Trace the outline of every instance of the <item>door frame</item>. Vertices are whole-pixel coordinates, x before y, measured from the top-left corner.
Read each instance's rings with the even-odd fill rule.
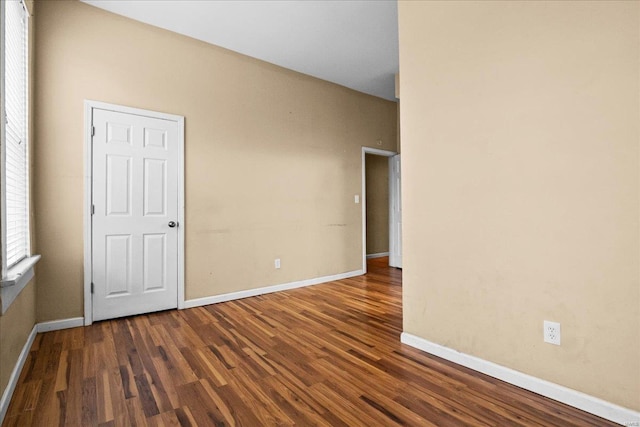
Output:
[[[402,225],[401,185],[397,185],[397,181],[401,181],[401,164],[400,153],[389,158],[389,192],[390,196],[389,203],[389,243],[390,247],[389,266],[398,268],[402,268],[402,226],[397,227],[398,222]],[[394,207],[399,206],[399,214]]]
[[[91,285],[93,273],[92,254],[92,201],[93,197],[92,188],[92,158],[93,154],[92,145],[92,132],[93,110],[98,109],[142,116],[176,122],[177,126],[178,148],[177,170],[178,182],[178,224],[177,231],[178,235],[177,296],[177,309],[183,309],[185,300],[184,285],[184,217],[185,206],[184,199],[184,117],[176,115],[90,100],[84,100],[84,107],[84,228],[83,232],[84,250],[84,326],[92,325],[93,319]]]
[[[398,154],[397,152],[373,148],[367,147],[362,147],[361,161],[362,163],[361,169],[362,173],[362,187],[361,191],[362,207],[362,270],[365,275],[367,273],[366,242],[366,232],[367,231],[366,216],[366,154],[371,154],[386,157],[390,160],[394,156]],[[389,175],[389,206],[390,208],[394,195],[392,194],[391,177],[391,172]],[[389,237],[391,240],[391,228],[389,225]]]

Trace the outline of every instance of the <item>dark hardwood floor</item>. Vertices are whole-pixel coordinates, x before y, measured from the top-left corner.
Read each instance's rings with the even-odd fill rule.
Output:
[[[306,425],[337,426],[375,426],[398,425],[423,426],[557,426],[614,425],[609,422],[400,344],[402,324],[401,297],[401,271],[387,267],[385,258],[370,262],[368,275],[289,291],[179,311],[169,311],[96,323],[92,326],[38,334],[27,360],[3,426],[134,426],[232,426]]]

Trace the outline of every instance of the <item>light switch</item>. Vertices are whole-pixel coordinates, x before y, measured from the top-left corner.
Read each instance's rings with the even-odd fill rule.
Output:
[[[360,203],[360,197],[359,195],[355,195],[354,198],[355,203],[358,204]]]

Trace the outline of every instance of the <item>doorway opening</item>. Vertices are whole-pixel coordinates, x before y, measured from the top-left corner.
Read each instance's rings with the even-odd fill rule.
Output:
[[[367,260],[377,259],[384,260],[388,259],[388,266],[401,268],[401,223],[400,200],[400,156],[391,151],[362,147],[362,213],[363,235],[362,249],[363,271],[367,273]]]

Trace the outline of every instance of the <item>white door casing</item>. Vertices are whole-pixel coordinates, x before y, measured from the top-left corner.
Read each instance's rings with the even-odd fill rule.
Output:
[[[401,192],[401,159],[400,155],[395,155],[389,159],[390,183],[390,231],[389,240],[390,248],[389,265],[393,267],[402,268],[402,215]]]
[[[183,304],[183,243],[182,144],[183,118],[179,117],[109,105],[87,106],[91,118],[90,127],[93,135],[90,142],[90,218],[89,225],[90,251],[89,258],[85,253],[85,268],[88,258],[90,274],[89,308],[85,294],[85,322],[175,308]]]
[[[392,160],[397,153],[391,151],[367,147],[362,147],[361,163],[362,181],[362,191],[361,195],[362,203],[362,269],[363,273],[367,273],[366,244],[366,209],[367,204],[366,195],[366,154],[369,154],[381,156],[389,158],[389,174],[390,180],[389,182],[390,188],[389,198],[390,202],[390,213],[392,208],[391,204],[394,197],[393,193],[396,189],[391,183],[392,173]],[[393,238],[393,232],[398,229],[393,229],[391,219],[389,224],[390,254],[389,259],[391,263],[392,253],[391,241]],[[399,186],[397,190],[399,191]]]

